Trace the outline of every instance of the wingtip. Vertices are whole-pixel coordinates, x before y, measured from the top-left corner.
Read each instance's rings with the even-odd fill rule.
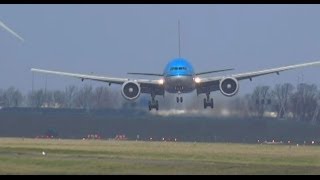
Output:
[[[22,42],[20,43],[24,43],[25,42],[25,38],[24,40],[21,36],[17,35],[16,37]]]
[[[1,21],[0,22],[0,27],[1,27],[7,31],[18,39],[23,43],[25,40],[19,35],[14,31],[7,26]]]

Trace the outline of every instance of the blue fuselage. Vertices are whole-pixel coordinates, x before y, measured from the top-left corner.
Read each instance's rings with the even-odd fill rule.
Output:
[[[192,92],[195,88],[195,83],[194,79],[195,77],[195,73],[193,68],[191,64],[185,59],[181,58],[177,58],[169,62],[166,66],[164,70],[164,83],[165,91],[169,92],[170,93],[185,93]]]

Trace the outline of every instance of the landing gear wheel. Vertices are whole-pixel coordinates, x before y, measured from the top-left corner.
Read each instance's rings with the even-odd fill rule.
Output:
[[[158,100],[154,100],[154,98],[151,102],[150,100],[148,104],[149,110],[150,112],[152,109],[156,109],[158,112],[159,108],[159,105]]]
[[[151,111],[152,110],[151,101],[148,102],[149,111]]]
[[[180,97],[180,103],[184,102],[183,101],[183,97]]]
[[[212,110],[214,106],[213,102],[213,98],[211,98],[211,101],[210,104]]]
[[[155,108],[158,112],[159,108],[158,99],[157,101],[156,99],[155,106]]]
[[[207,97],[208,98],[203,100],[204,105],[204,109],[205,109],[209,106],[210,106],[212,110],[214,106],[213,98],[209,98],[208,94],[207,96]]]

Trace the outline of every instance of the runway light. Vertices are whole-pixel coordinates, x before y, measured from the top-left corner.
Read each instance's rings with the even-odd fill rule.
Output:
[[[161,79],[157,82],[161,85],[165,84],[164,83],[164,79]]]
[[[198,77],[197,77],[193,80],[197,83],[200,83],[201,81],[202,80]]]

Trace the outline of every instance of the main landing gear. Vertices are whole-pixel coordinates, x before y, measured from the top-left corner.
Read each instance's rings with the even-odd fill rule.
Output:
[[[149,101],[148,106],[149,104],[149,111],[153,110],[151,109],[156,109],[158,112],[159,108],[158,100],[155,100],[155,96],[153,95],[152,94],[152,99],[153,100]]]
[[[205,109],[209,106],[213,109],[214,106],[213,99],[214,98],[210,98],[210,93],[208,93],[206,94],[207,98],[205,99],[204,100],[204,109]]]

